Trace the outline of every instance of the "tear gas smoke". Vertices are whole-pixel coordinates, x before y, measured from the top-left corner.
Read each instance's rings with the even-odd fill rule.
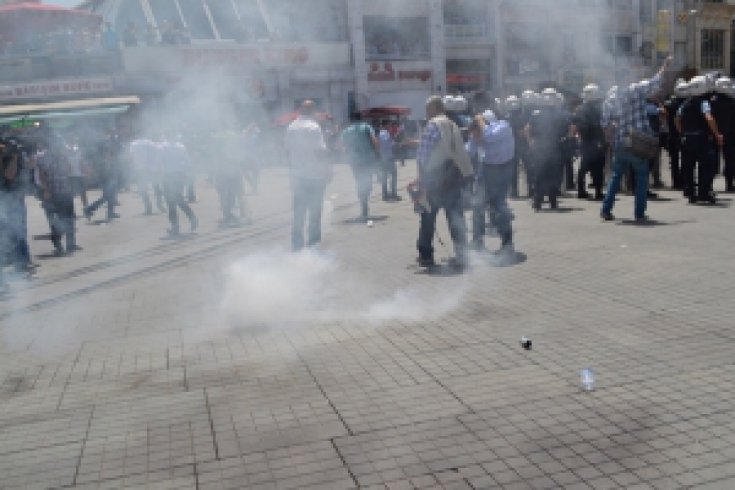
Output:
[[[249,331],[264,328],[304,328],[344,321],[359,321],[375,326],[394,321],[421,321],[439,318],[451,312],[460,305],[469,287],[470,274],[457,279],[461,284],[450,287],[446,284],[436,289],[423,284],[379,294],[370,294],[375,289],[362,278],[358,278],[336,258],[314,251],[304,251],[295,254],[284,251],[254,253],[230,265],[227,271],[221,310],[228,329]]]

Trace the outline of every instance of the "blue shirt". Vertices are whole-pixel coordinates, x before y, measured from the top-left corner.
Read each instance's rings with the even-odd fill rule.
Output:
[[[387,161],[393,159],[393,141],[391,135],[387,129],[382,129],[378,134],[380,152],[382,160]]]
[[[603,113],[604,123],[616,123],[615,130],[615,143],[619,144],[623,137],[630,135],[632,131],[639,131],[654,137],[654,132],[649,123],[646,108],[646,98],[660,90],[661,82],[661,75],[657,73],[646,86],[640,86],[618,90],[616,97],[607,99]]]
[[[491,165],[500,165],[508,162],[514,157],[515,151],[515,141],[512,129],[509,123],[503,119],[486,124],[483,134],[483,141],[478,144],[474,139],[470,139],[468,146],[468,152],[472,155],[478,152],[482,159],[481,163]]]

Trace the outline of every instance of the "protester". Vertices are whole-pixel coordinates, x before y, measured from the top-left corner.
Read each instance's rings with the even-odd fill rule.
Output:
[[[422,267],[433,267],[435,263],[433,242],[435,234],[436,220],[439,210],[444,208],[447,219],[455,255],[448,261],[453,267],[464,268],[467,264],[467,238],[466,225],[462,208],[461,189],[472,176],[473,171],[469,156],[464,147],[461,133],[456,124],[447,118],[441,96],[431,96],[426,103],[426,114],[428,122],[422,135],[417,155],[418,179],[421,191],[425,196],[428,207],[422,210],[417,245],[419,254],[418,261]]]
[[[331,168],[326,152],[326,146],[322,129],[314,118],[316,110],[313,100],[306,100],[301,105],[298,118],[287,127],[284,141],[289,163],[293,200],[292,247],[295,252],[303,249],[305,245],[311,247],[317,245],[321,240],[321,224],[324,195],[327,184],[331,177]],[[308,214],[308,228],[306,240],[304,236],[304,227]]]
[[[376,163],[379,159],[380,150],[378,141],[371,126],[363,121],[360,112],[353,112],[350,117],[350,125],[341,133],[341,143],[347,154],[348,161],[351,166],[356,183],[358,199],[360,204],[360,220],[367,221],[369,216],[368,203],[372,189],[372,181],[376,168]]]
[[[157,157],[160,161],[162,173],[164,194],[169,214],[170,229],[168,231],[169,236],[177,238],[180,234],[180,229],[177,208],[181,209],[187,217],[190,223],[190,229],[193,234],[198,226],[198,219],[184,197],[184,188],[188,171],[191,164],[189,153],[183,143],[169,138],[164,138],[157,146]]]
[[[395,144],[389,130],[390,122],[386,120],[382,124],[378,137],[379,143],[381,167],[382,197],[383,201],[399,201],[401,199],[397,192],[397,166],[395,152]]]

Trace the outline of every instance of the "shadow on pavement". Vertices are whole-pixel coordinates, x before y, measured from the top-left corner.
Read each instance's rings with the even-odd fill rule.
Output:
[[[537,212],[541,213],[562,214],[569,213],[577,211],[584,211],[584,208],[579,207],[567,206],[560,206],[555,209],[552,209],[543,207]]]

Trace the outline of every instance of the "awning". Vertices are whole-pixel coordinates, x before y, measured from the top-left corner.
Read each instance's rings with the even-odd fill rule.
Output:
[[[86,117],[117,114],[125,112],[133,105],[140,104],[140,99],[135,96],[122,96],[116,97],[85,99],[45,103],[24,104],[0,106],[0,124],[10,124],[26,120],[43,120]]]

